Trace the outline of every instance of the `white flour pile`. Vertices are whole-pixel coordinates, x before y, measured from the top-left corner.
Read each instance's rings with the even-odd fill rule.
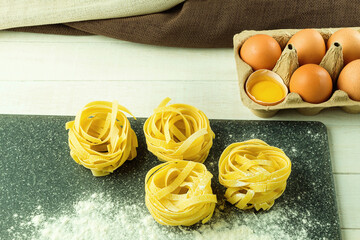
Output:
[[[36,207],[32,216],[23,216],[15,213],[13,217],[17,226],[8,229],[10,236],[14,239],[38,239],[55,240],[59,239],[78,240],[150,239],[203,239],[210,240],[214,239],[218,240],[225,239],[247,240],[300,239],[308,239],[306,230],[302,228],[294,229],[290,229],[285,223],[289,220],[284,213],[289,214],[289,209],[278,209],[275,211],[270,211],[265,214],[242,214],[240,210],[230,214],[239,214],[246,215],[241,219],[232,217],[218,210],[209,223],[196,228],[173,227],[163,226],[156,223],[144,205],[138,205],[114,202],[111,197],[103,194],[93,194],[79,201],[74,204],[72,209],[67,209],[55,216],[46,216],[41,206]],[[300,225],[313,224],[306,217],[306,212]],[[285,231],[291,231],[290,235]]]

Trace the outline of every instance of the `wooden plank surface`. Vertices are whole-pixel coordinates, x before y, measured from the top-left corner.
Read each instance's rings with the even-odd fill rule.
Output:
[[[164,80],[168,81],[179,80],[229,80],[233,79],[235,72],[232,49],[188,49],[152,46],[119,41],[99,36],[66,37],[62,36],[58,37],[44,36],[37,38],[34,34],[24,33],[0,32],[0,51],[1,55],[9,53],[6,57],[7,64],[0,76],[0,80],[67,80],[82,79],[87,81],[96,80]],[[227,68],[217,68],[220,61]],[[23,36],[23,42],[15,37],[19,34]]]
[[[0,62],[1,66],[0,79],[0,114],[74,115],[85,104],[94,100],[116,100],[129,108],[137,117],[147,117],[162,99],[168,96],[175,102],[182,102],[194,105],[201,109],[211,118],[238,119],[260,119],[251,113],[240,101],[232,49],[188,49],[161,47],[131,43],[98,36],[77,37],[8,32],[3,30],[0,34]],[[307,120],[323,122],[328,127],[329,140],[340,213],[342,231],[344,239],[360,239],[360,210],[357,205],[360,200],[360,187],[356,186],[360,179],[360,114],[348,114],[339,109],[328,109],[315,116],[304,116],[292,110],[280,112],[274,117],[266,120]]]

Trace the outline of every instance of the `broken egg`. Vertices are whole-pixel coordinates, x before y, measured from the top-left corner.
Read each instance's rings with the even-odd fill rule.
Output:
[[[257,103],[261,105],[268,106],[276,105],[280,103],[284,100],[288,93],[288,89],[279,75],[269,70],[263,69],[256,71],[250,75],[246,82],[245,87],[246,92],[250,99]]]

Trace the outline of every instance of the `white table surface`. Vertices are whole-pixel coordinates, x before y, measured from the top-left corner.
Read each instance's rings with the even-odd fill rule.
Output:
[[[204,111],[209,118],[239,119],[243,120],[260,119],[243,106],[240,99],[232,49],[191,49],[162,47],[126,42],[99,36],[62,36],[0,31],[0,114],[73,115],[88,102],[96,100],[117,100],[132,111],[136,117],[148,117],[161,100],[168,96],[172,98],[172,102],[191,104]],[[343,239],[360,239],[360,114],[348,114],[339,109],[328,109],[315,116],[304,116],[292,110],[280,112],[270,120],[296,120],[321,121],[327,126],[340,216]]]

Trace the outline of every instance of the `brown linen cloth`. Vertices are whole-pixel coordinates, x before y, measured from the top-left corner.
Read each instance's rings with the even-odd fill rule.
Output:
[[[102,35],[123,40],[141,43],[166,46],[185,47],[232,47],[232,41],[233,35],[244,30],[261,30],[295,28],[315,28],[360,26],[360,3],[356,0],[239,0],[188,0],[164,12],[140,16],[103,20],[96,20],[35,27],[12,29],[18,31],[24,31],[63,34],[77,35],[92,34]]]

